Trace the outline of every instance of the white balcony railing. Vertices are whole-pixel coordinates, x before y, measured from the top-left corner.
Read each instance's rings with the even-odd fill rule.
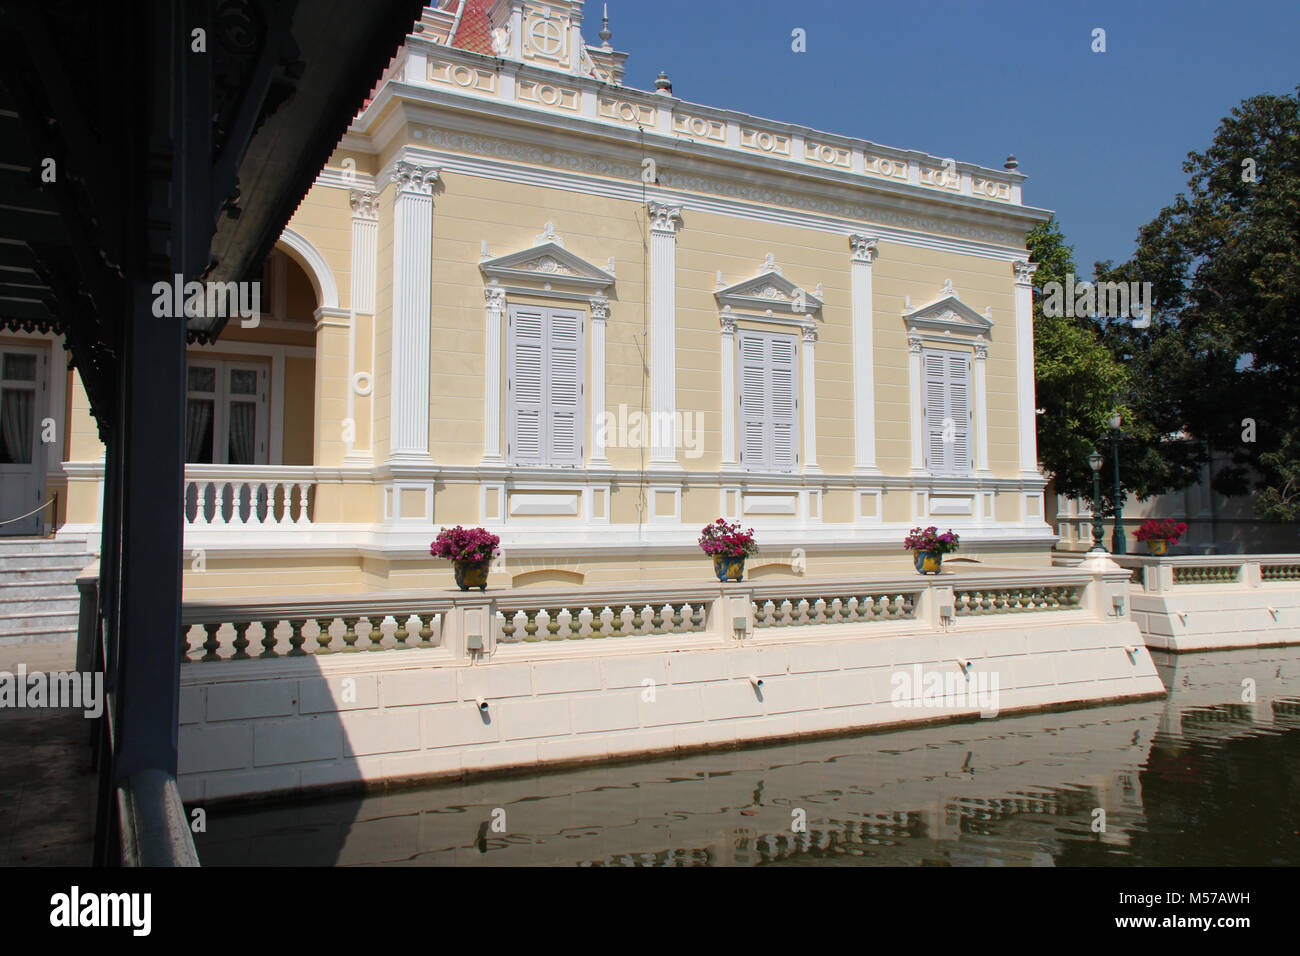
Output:
[[[312,466],[257,466],[187,465],[185,472],[184,514],[186,527],[203,528],[254,526],[289,527],[311,525],[314,504],[315,470]]]
[[[641,651],[716,646],[743,639],[770,644],[840,635],[847,639],[885,633],[948,633],[965,628],[995,626],[1002,617],[1008,626],[1053,627],[1068,619],[1116,621],[1110,594],[1126,588],[1126,573],[1057,569],[988,569],[929,577],[883,577],[845,581],[802,581],[715,583],[679,587],[647,585],[639,589],[546,591],[525,590],[394,592],[334,598],[327,596],[231,602],[186,602],[183,609],[182,644],[186,660],[207,662],[440,647],[439,661],[456,664],[472,649],[492,661],[567,655],[571,647],[620,646]]]

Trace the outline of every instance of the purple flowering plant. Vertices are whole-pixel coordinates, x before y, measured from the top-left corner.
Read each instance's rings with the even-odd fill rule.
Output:
[[[743,530],[738,523],[733,524],[720,517],[703,528],[698,543],[702,550],[708,555],[721,555],[727,557],[738,557],[754,555],[759,551],[752,528]]]
[[[905,548],[909,550],[944,554],[956,551],[959,547],[959,536],[950,529],[941,534],[934,525],[924,529],[918,527],[911,530],[905,539]]]
[[[450,529],[441,529],[430,549],[431,556],[455,561],[480,562],[489,560],[499,554],[499,536],[491,533],[482,528],[464,528],[459,525]]]

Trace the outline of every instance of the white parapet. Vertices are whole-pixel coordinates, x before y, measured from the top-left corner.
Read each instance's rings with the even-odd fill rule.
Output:
[[[1133,618],[1141,630],[1148,646],[1177,652],[1300,643],[1300,555],[1189,555],[1185,556],[1119,556],[1115,560],[1129,571],[1131,578],[1128,593]]]
[[[632,593],[518,591],[359,596],[233,605],[188,604],[185,611],[187,662],[182,669],[179,781],[188,801],[404,778],[426,778],[809,736],[1164,694],[1164,688],[1134,622],[1108,600],[1127,572],[1098,568],[995,571],[864,581],[743,582]]]

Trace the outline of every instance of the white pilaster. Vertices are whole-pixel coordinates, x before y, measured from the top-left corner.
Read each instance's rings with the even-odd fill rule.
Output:
[[[735,470],[739,467],[736,458],[736,374],[735,370],[736,356],[735,332],[737,327],[736,318],[725,314],[722,318],[722,333],[720,337],[721,381],[720,389],[721,401],[722,460],[721,465],[723,470]]]
[[[816,325],[803,325],[802,330],[802,387],[803,411],[801,429],[804,436],[804,450],[803,473],[818,474],[822,472],[817,462],[816,439],[816,408],[815,345],[818,335]]]
[[[924,474],[922,399],[922,340],[916,336],[909,336],[909,393],[912,459],[911,474],[918,475]]]
[[[1022,477],[1039,478],[1036,444],[1036,429],[1032,292],[1032,277],[1039,265],[1025,260],[1016,260],[1013,264],[1015,279],[1016,354],[1019,464]]]
[[[609,301],[603,297],[594,297],[591,303],[591,372],[590,376],[591,420],[591,446],[590,467],[609,467],[605,443],[606,438],[605,429],[601,427],[606,409],[606,328],[609,311]]]
[[[431,463],[429,452],[429,377],[430,357],[432,229],[433,213],[432,184],[438,174],[437,168],[400,161],[393,168],[392,179],[396,187],[393,231],[392,390],[389,461],[423,464]]]
[[[650,352],[652,421],[657,425],[651,429],[657,441],[652,445],[651,466],[677,466],[675,443],[677,428],[657,426],[660,422],[675,423],[675,293],[676,231],[683,207],[652,201],[649,206],[651,221],[651,309]]]
[[[880,474],[876,462],[875,433],[872,287],[872,267],[877,254],[878,239],[856,234],[849,236],[852,252],[851,275],[853,362],[855,431],[855,471],[860,474]]]
[[[367,191],[352,191],[349,196],[352,207],[351,302],[353,316],[349,330],[347,418],[355,424],[357,420],[358,371],[362,372],[367,383],[363,394],[373,396],[372,373],[368,370],[357,370],[357,313],[372,316],[370,325],[373,329],[377,264],[378,198],[375,193]],[[373,435],[373,399],[369,397],[365,404],[369,423],[366,448],[357,448],[355,439],[349,442],[345,462],[370,461],[372,449],[370,442]]]
[[[986,370],[988,346],[984,344],[976,344],[974,348],[973,379],[975,426],[976,474],[982,476],[991,476],[988,455],[987,396]]]
[[[490,287],[485,290],[485,363],[484,386],[484,448],[483,463],[488,464],[503,464],[501,452],[501,359],[502,321],[505,304],[505,293],[503,289]]]

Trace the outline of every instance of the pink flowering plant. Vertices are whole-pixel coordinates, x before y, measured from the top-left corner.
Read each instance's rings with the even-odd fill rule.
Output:
[[[912,529],[905,539],[905,548],[913,551],[944,554],[956,551],[959,547],[959,536],[950,529],[941,534],[934,525],[924,529],[917,527]]]
[[[457,526],[451,529],[441,529],[430,550],[431,555],[453,561],[480,562],[489,560],[499,554],[499,537],[481,528],[465,528]]]
[[[1144,542],[1151,540],[1165,540],[1172,544],[1176,544],[1179,538],[1185,534],[1188,527],[1185,523],[1175,521],[1171,519],[1149,519],[1142,524],[1134,535],[1136,540]]]
[[[757,554],[759,549],[755,540],[753,529],[742,529],[739,524],[731,524],[721,517],[704,527],[698,542],[702,550],[707,554],[728,557],[739,557]]]

